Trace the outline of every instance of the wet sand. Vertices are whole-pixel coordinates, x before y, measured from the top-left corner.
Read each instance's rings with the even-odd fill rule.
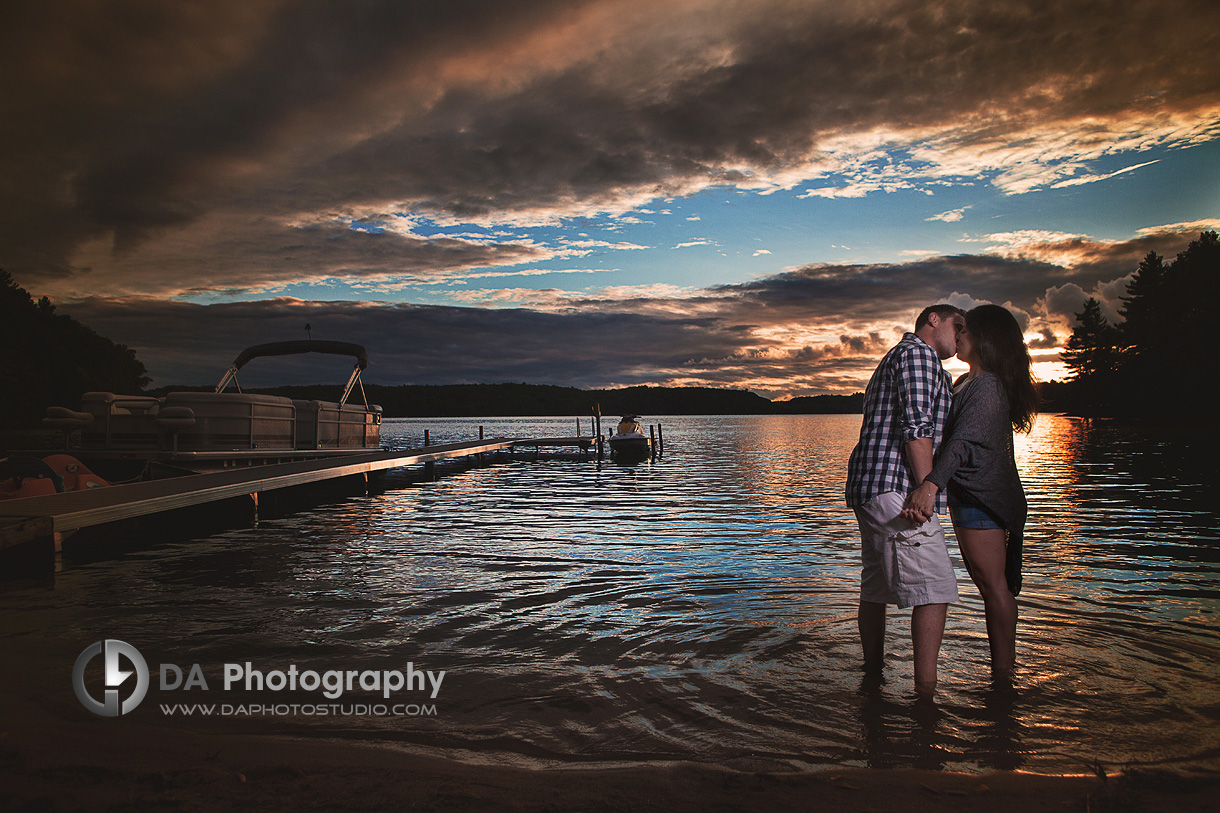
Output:
[[[0,703],[0,810],[169,810],[214,809],[536,811],[718,811],[722,810],[945,811],[1031,811],[1220,810],[1217,781],[1158,775],[1054,777],[1002,772],[977,775],[903,769],[828,769],[795,773],[751,770],[747,764],[728,768],[690,763],[525,765],[491,757],[472,762],[360,740],[289,737],[281,734],[236,734],[197,723],[135,715],[110,720],[85,713],[64,686],[34,688],[24,680],[7,680]]]

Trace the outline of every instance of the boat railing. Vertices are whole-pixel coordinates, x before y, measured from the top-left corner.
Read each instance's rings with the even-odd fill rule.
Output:
[[[291,450],[295,448],[297,410],[293,400],[286,397],[245,393],[210,393],[176,392],[165,396],[165,407],[185,407],[192,411],[195,423],[177,433],[177,451],[198,451]]]
[[[104,392],[89,392],[82,395],[82,411],[93,416],[93,422],[82,428],[82,447],[89,449],[107,449],[142,450],[157,449],[159,440],[159,429],[156,418],[161,405],[161,399],[148,396],[127,396]]]
[[[82,411],[94,419],[82,428],[82,448],[89,450],[133,452],[144,451],[203,452],[285,450],[377,449],[380,445],[381,407],[320,401],[295,400],[280,396],[239,393],[173,392],[162,398],[95,392],[82,397]]]

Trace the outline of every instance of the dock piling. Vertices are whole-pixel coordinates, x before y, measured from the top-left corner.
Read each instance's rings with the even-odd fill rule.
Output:
[[[594,430],[594,434],[597,444],[597,459],[601,462],[604,458],[604,437],[602,430],[600,404],[595,404],[594,411],[595,426]]]
[[[430,481],[436,481],[435,462],[429,461],[424,463],[424,473],[426,478]],[[430,429],[424,429],[424,448],[431,446],[430,435]]]

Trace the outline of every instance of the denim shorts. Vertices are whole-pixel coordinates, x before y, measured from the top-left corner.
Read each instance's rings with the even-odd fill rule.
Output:
[[[956,527],[970,529],[1001,529],[1005,528],[990,513],[981,508],[968,505],[951,505],[949,508],[952,520],[952,524]]]

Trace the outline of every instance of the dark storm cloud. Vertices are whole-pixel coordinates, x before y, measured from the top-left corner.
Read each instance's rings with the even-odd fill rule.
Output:
[[[254,226],[327,210],[384,211],[391,207],[471,217],[561,216],[724,182],[764,183],[787,173],[817,173],[802,162],[825,158],[832,169],[843,157],[823,152],[833,140],[877,130],[934,140],[945,172],[999,171],[1014,190],[1055,180],[1055,163],[1117,147],[1111,142],[1137,119],[1149,128],[1124,149],[1191,139],[1190,115],[1213,108],[1220,84],[1213,39],[1220,11],[1212,2],[915,2],[843,3],[592,0],[397,2],[140,3],[26,4],[6,20],[0,69],[8,125],[0,133],[0,262],[22,277],[59,278],[85,270],[76,252],[89,241],[103,240],[118,250],[113,277],[152,240],[169,273],[193,256],[173,236],[204,217],[245,218]],[[971,151],[1041,144],[1020,175]],[[1071,130],[1087,119],[1089,129],[1041,143],[1047,129]],[[99,282],[92,294],[113,293]]]
[[[304,325],[311,324],[313,338],[351,341],[367,345],[371,359],[366,381],[389,384],[527,381],[585,386],[652,381],[658,369],[678,368],[703,355],[729,356],[739,347],[738,338],[707,319],[642,317],[629,314],[555,314],[524,310],[484,310],[464,308],[336,302],[327,303],[282,299],[206,306],[164,301],[134,300],[90,300],[65,308],[65,312],[132,346],[160,383],[205,383],[217,378],[243,347],[268,341],[304,338]],[[242,379],[251,385],[318,382],[319,373],[300,364],[286,367],[277,363],[250,369]]]
[[[225,220],[209,217],[179,231],[170,244],[159,240],[125,259],[121,271],[104,261],[89,270],[86,282],[118,294],[173,296],[237,290],[261,292],[294,283],[314,283],[334,278],[366,286],[397,282],[427,282],[441,280],[464,268],[505,266],[550,258],[554,252],[523,242],[502,242],[444,237],[428,238],[394,232],[351,228],[346,221],[335,219],[326,222],[291,224],[233,218]]]
[[[722,64],[695,49],[660,52],[668,42],[644,26],[627,57],[610,54],[595,62],[578,60],[553,74],[544,74],[508,94],[465,86],[448,92],[425,114],[412,117],[309,170],[326,188],[301,184],[322,199],[334,195],[329,178],[376,179],[364,196],[444,211],[462,218],[547,207],[608,206],[625,193],[673,194],[708,183],[751,183],[753,177],[783,172],[817,154],[825,138],[880,128],[941,133],[941,148],[972,149],[981,143],[1029,140],[1039,129],[1100,111],[1189,109],[1220,88],[1220,80],[1187,64],[1168,69],[1147,45],[1181,36],[1166,20],[1193,12],[1218,16],[1200,5],[1146,13],[1128,3],[1070,4],[896,2],[867,7],[805,3],[755,4],[752,14],[710,3],[737,25],[729,34],[714,28],[697,44],[733,52]],[[1003,116],[1011,131],[978,125],[978,118]],[[686,20],[697,32],[706,21]]]
[[[76,2],[24,6],[6,21],[0,65],[9,126],[0,131],[0,168],[8,182],[0,191],[7,227],[0,233],[7,256],[1,259],[20,271],[54,276],[68,273],[72,250],[83,240],[107,234],[118,251],[129,250],[154,233],[185,224],[216,208],[256,214],[277,196],[293,197],[294,190],[248,183],[251,174],[266,181],[267,162],[297,158],[295,150],[316,148],[331,132],[348,133],[342,104],[327,109],[388,69],[405,72],[441,52],[517,35],[523,27],[559,18],[581,4],[557,0],[493,4],[469,0],[438,2],[237,2],[200,5],[126,1],[106,3]],[[334,189],[327,200],[350,198],[348,190]],[[373,182],[379,173],[374,167],[364,180]]]
[[[735,292],[741,300],[742,309],[753,313],[754,309],[790,317],[813,308],[820,319],[832,322],[855,323],[883,320],[895,314],[898,303],[906,303],[905,308],[917,311],[926,305],[949,300],[954,293],[994,301],[1032,302],[1045,291],[1047,279],[1073,278],[1073,272],[1047,263],[982,255],[965,255],[927,259],[901,264],[845,265],[815,265],[756,282],[725,286],[718,290]]]

